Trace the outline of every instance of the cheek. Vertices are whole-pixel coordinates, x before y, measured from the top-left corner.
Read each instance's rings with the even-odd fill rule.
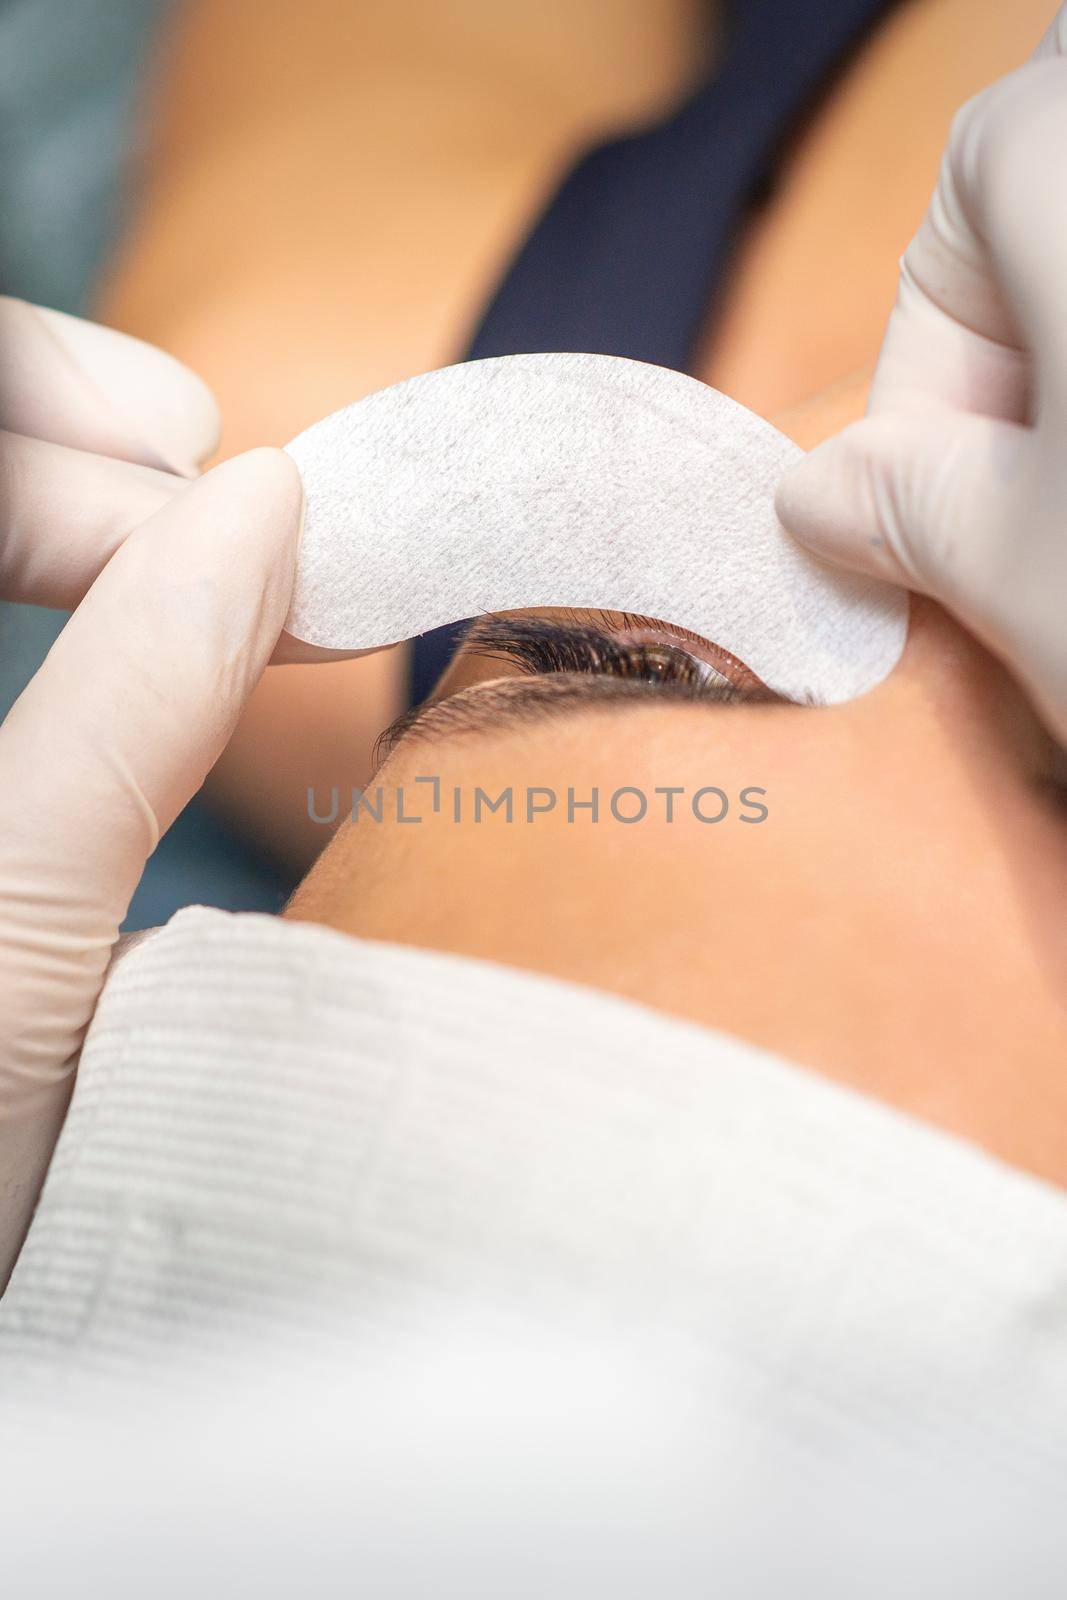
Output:
[[[385,824],[376,824],[359,805],[359,790],[336,793],[338,811],[343,820],[335,835],[298,887],[281,915],[286,918],[320,923],[327,926],[344,927],[345,908],[352,898],[374,892],[389,881],[387,839],[389,830]]]

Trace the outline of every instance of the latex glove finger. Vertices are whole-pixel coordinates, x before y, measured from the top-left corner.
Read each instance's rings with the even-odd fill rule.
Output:
[[[188,480],[149,468],[12,434],[0,434],[0,594],[0,599],[70,610],[76,607],[131,530],[145,521],[188,485]],[[312,645],[282,633],[272,658],[273,664],[325,662],[354,658],[374,651],[330,649]]]
[[[115,331],[11,298],[0,297],[0,345],[5,353],[0,378],[0,438],[0,599],[68,609],[75,607],[128,532],[166,502],[217,446],[219,425],[215,401],[201,380],[166,353]],[[277,663],[335,661],[369,652],[322,649],[284,634],[273,657]]]
[[[76,607],[129,532],[156,512],[189,482],[151,468],[0,432],[0,599],[70,610]],[[332,649],[313,645],[282,632],[272,658],[272,664],[313,663],[356,658],[376,651]]]
[[[890,318],[870,398],[871,413],[939,404],[1025,422],[1031,411],[1032,371],[1027,351],[1036,349],[1034,321],[1059,285],[1051,270],[1064,244],[1065,218],[1060,196],[1067,129],[1067,61],[1053,55],[1013,73],[970,101],[955,119],[932,202],[903,259],[897,301]]]
[[[195,475],[218,445],[219,419],[215,401],[202,381],[169,355],[117,331],[10,298],[0,297],[0,347],[4,351],[0,378],[0,429],[150,466],[186,477]]]
[[[1031,374],[1017,315],[998,271],[997,250],[986,226],[992,209],[989,184],[991,167],[1004,165],[994,136],[1005,120],[997,112],[1020,95],[1054,100],[1063,94],[1063,66],[1053,64],[1051,75],[1029,65],[974,97],[955,116],[931,203],[902,260],[897,299],[887,328],[870,397],[869,410],[928,408],[937,403],[1022,421],[1028,412]],[[1051,175],[1039,152],[1031,152],[1037,159],[1036,171]]]
[[[15,1256],[42,1178],[49,1143],[69,1091],[69,1077],[123,916],[149,853],[216,761],[276,643],[291,598],[303,497],[296,467],[281,451],[256,451],[221,466],[173,498],[121,544],[0,730],[0,1281]]]
[[[188,480],[150,468],[10,433],[0,433],[0,599],[67,609],[75,608],[124,538],[188,484]]]
[[[219,428],[216,404],[202,381],[168,355],[120,333],[18,300],[0,296],[0,526],[0,598],[61,607],[75,606],[126,533],[166,501],[216,446]]]
[[[955,609],[972,607],[983,616],[996,597],[985,592],[1003,521],[1018,489],[1031,445],[1027,430],[993,419],[945,413],[919,418],[893,414],[863,419],[817,447],[805,458],[803,471],[789,473],[778,488],[777,507],[782,521],[801,541],[827,559],[901,586],[936,596]]]
[[[965,600],[972,582],[970,561],[955,578],[946,565],[946,549],[965,559],[956,539],[945,541],[927,510],[931,484],[944,484],[950,469],[970,475],[955,493],[976,512],[960,525],[958,538],[974,537],[998,507],[1005,555],[1012,550],[1011,528],[1048,527],[1044,516],[1021,518],[991,487],[992,473],[972,446],[983,441],[1003,467],[1006,449],[1019,468],[1010,480],[1021,494],[1040,468],[1049,484],[1059,480],[1061,418],[1067,410],[1067,318],[1064,314],[1061,264],[1067,254],[1067,208],[1049,203],[1067,169],[1067,62],[1057,59],[1023,68],[974,101],[954,130],[954,144],[948,159],[958,216],[965,219],[971,257],[928,249],[926,265],[937,295],[915,314],[912,279],[905,282],[887,336],[872,394],[871,418],[909,417],[919,433],[874,433],[860,423],[817,450],[783,477],[776,501],[784,525],[817,555],[938,593],[942,583],[954,606]],[[1022,411],[1031,428],[1016,430],[1031,441],[1028,476],[1006,424],[975,434],[973,408],[979,405],[989,421]],[[910,441],[898,463],[888,460],[887,441]],[[914,468],[921,474],[912,493],[907,490],[905,475]],[[1028,361],[1004,338],[1034,352]],[[962,226],[954,236],[958,246],[965,237]],[[924,537],[936,542],[923,552]],[[1031,395],[1031,365],[1037,384]]]
[[[1014,671],[1053,735],[1067,747],[1067,655],[1063,648],[1062,604],[1067,588],[1067,546],[1059,536],[1059,517],[1047,508],[1067,503],[1067,468],[1047,460],[1042,443],[1030,430],[993,419],[947,413],[939,417],[886,415],[857,422],[810,453],[803,474],[793,474],[779,488],[778,505],[783,522],[811,548],[850,567],[936,597]]]

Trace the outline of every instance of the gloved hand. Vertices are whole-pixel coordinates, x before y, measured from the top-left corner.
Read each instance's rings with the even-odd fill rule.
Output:
[[[0,597],[78,609],[0,730],[0,1290],[18,1253],[68,1101],[73,1068],[121,922],[148,855],[214,763],[275,646],[290,602],[304,497],[296,467],[281,451],[258,450],[228,462],[190,485],[172,472],[191,473],[214,447],[218,429],[214,402],[198,380],[167,356],[112,332],[11,301],[0,301],[0,427],[13,430],[0,435]]]
[[[819,447],[781,480],[776,504],[782,524],[817,555],[935,596],[1014,669],[1056,738],[1067,745],[1067,120],[1067,6],[1063,7],[1032,62],[972,99],[956,117],[932,204],[902,262],[898,295],[881,352],[866,417]]]

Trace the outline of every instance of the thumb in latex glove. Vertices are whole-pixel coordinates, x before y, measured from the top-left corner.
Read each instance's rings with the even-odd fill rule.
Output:
[[[817,555],[935,596],[1015,670],[1057,738],[1067,743],[1067,343],[1067,64],[1059,53],[1067,33],[1064,7],[1032,62],[970,101],[956,117],[932,205],[903,259],[897,302],[888,325],[866,417],[813,451],[779,485],[777,504],[782,524]]]
[[[169,458],[132,444],[117,421],[115,439],[85,438],[84,416],[101,416],[100,394],[83,414],[76,389],[62,390],[58,371],[50,377],[51,406],[35,391],[45,381],[40,359],[8,363],[0,420],[38,428],[38,439],[8,434],[4,496],[0,593],[21,600],[60,590],[70,601],[91,584],[47,659],[0,729],[0,1288],[19,1249],[67,1103],[73,1069],[121,921],[148,855],[214,763],[277,642],[291,597],[303,499],[297,468],[282,451],[258,450],[229,462],[188,486],[142,464]],[[193,378],[144,346],[131,370],[103,332],[74,329],[89,375],[110,347],[109,386],[133,402],[144,383],[160,403],[174,402],[174,419],[155,419],[155,434],[210,449],[214,413],[189,388]],[[120,514],[68,486],[109,483]],[[84,453],[85,446],[126,452],[126,463]],[[41,331],[28,322],[19,346],[24,356]],[[129,533],[133,506],[146,518]],[[47,431],[33,420],[33,406],[48,423]]]

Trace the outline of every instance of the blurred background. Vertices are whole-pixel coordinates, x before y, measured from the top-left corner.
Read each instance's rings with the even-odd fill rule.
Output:
[[[151,79],[164,45],[163,26],[176,8],[173,0],[4,0],[0,7],[0,292],[84,316],[94,316],[102,277],[129,215],[145,147]],[[277,909],[287,884],[268,856],[216,821],[209,808],[198,806],[181,817],[153,858],[146,883],[126,922],[129,927],[155,926],[180,905],[205,895],[230,908]],[[0,717],[6,715],[65,622],[66,613],[0,603]]]

